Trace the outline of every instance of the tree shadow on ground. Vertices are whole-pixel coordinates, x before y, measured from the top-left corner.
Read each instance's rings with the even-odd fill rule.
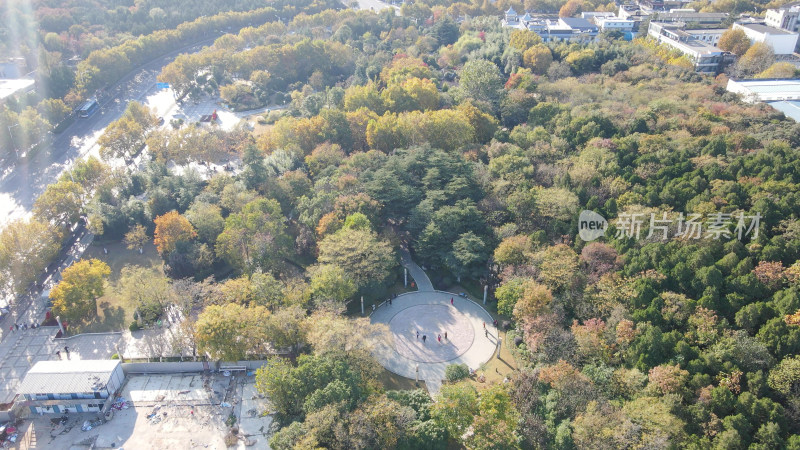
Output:
[[[74,326],[70,326],[70,335],[85,333],[92,333],[105,332],[122,331],[126,328],[125,319],[125,310],[119,306],[113,306],[108,301],[104,301],[98,304],[98,313],[93,320],[83,322]]]

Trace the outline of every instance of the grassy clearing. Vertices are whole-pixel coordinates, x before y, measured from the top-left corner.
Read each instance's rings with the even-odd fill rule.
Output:
[[[501,331],[500,336],[502,340],[500,355],[495,354],[490,361],[487,362],[483,370],[478,369],[475,377],[469,378],[469,382],[474,385],[477,389],[482,389],[496,383],[502,383],[505,378],[511,378],[513,373],[518,370],[518,365],[508,346],[510,344],[507,340],[506,332]],[[485,381],[482,383],[478,381],[480,375],[485,375]]]
[[[417,385],[414,380],[395,374],[385,369],[384,368],[378,378],[386,390],[404,390],[427,389],[424,381],[421,379]]]
[[[126,330],[132,321],[135,306],[128,303],[116,290],[116,284],[119,279],[123,266],[136,265],[162,270],[162,261],[152,242],[146,245],[142,254],[135,250],[128,250],[122,243],[92,244],[83,255],[83,259],[95,258],[104,261],[112,270],[106,285],[105,294],[97,300],[97,313],[95,317],[88,321],[79,324],[73,323],[70,327],[70,334],[118,331]],[[104,248],[109,251],[106,255]]]

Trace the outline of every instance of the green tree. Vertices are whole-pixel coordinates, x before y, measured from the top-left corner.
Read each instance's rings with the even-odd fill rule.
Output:
[[[310,293],[316,304],[321,305],[331,301],[342,304],[353,296],[358,291],[355,283],[348,273],[340,267],[328,264],[311,267],[309,270],[310,278]]]
[[[494,109],[499,105],[503,92],[504,81],[499,69],[496,65],[489,61],[481,59],[474,59],[466,63],[459,73],[459,92],[463,97],[490,104]]]
[[[58,227],[66,228],[76,223],[80,218],[83,206],[83,202],[84,188],[78,183],[67,180],[59,180],[58,182],[48,185],[43,193],[35,201],[33,211],[35,216],[40,220],[44,222],[48,222]]]
[[[478,449],[502,449],[507,450],[520,449],[520,437],[517,432],[520,415],[512,401],[505,384],[496,384],[481,392],[478,404],[478,411],[474,419],[473,427],[474,433],[467,439],[468,447]]]
[[[269,312],[262,306],[247,307],[234,303],[230,303],[223,306],[215,305],[209,305],[199,314],[195,326],[196,333],[195,337],[199,351],[208,354],[213,360],[236,361],[244,359],[250,354],[265,350],[263,344],[265,343],[264,326],[269,317]]]
[[[779,364],[770,371],[768,381],[769,387],[785,396],[800,396],[800,356],[784,358]]]
[[[510,318],[513,313],[515,305],[523,295],[525,286],[523,278],[513,278],[510,280],[505,281],[495,290],[495,297],[498,303],[498,313]]]
[[[306,313],[304,309],[298,305],[294,305],[278,309],[266,319],[264,326],[264,338],[271,344],[274,349],[282,349],[289,348],[293,353],[302,345],[306,343],[307,328],[303,325],[306,318]]]
[[[0,291],[7,294],[24,292],[55,257],[60,249],[60,237],[56,229],[49,224],[34,219],[28,220],[16,220],[8,223],[0,233]]]
[[[397,262],[394,252],[388,243],[379,239],[376,234],[369,230],[353,229],[343,229],[324,238],[319,244],[319,263],[341,267],[353,280],[357,288],[362,289],[368,286],[382,285],[393,278]]]
[[[332,403],[342,405],[344,410],[350,410],[358,404],[359,400],[364,399],[370,390],[368,383],[374,367],[360,354],[338,355],[302,355],[298,357],[296,367],[288,360],[281,358],[269,358],[268,363],[256,371],[256,389],[269,397],[274,409],[283,418],[291,418],[303,420],[307,412],[320,410]]]
[[[473,418],[478,411],[478,395],[476,389],[470,384],[466,382],[462,382],[454,385],[443,385],[437,397],[437,401],[431,406],[431,414],[432,420],[442,427],[446,429],[452,438],[458,439],[467,429],[473,423]]]
[[[126,233],[123,240],[129,250],[138,249],[141,254],[144,246],[149,239],[147,234],[146,229],[143,225],[136,224]]]
[[[217,238],[224,228],[225,224],[225,220],[222,216],[222,211],[220,207],[214,204],[197,201],[191,204],[193,205],[186,212],[186,217],[196,230],[199,240],[207,243],[211,245],[215,244]]]
[[[116,292],[131,305],[136,307],[138,323],[144,325],[153,323],[160,319],[166,307],[172,304],[176,300],[168,278],[159,271],[154,269],[137,266],[124,266],[116,285]]]
[[[474,278],[478,277],[482,273],[486,271],[485,265],[488,257],[487,247],[485,241],[472,232],[468,232],[460,235],[458,239],[453,244],[451,252],[445,258],[445,262],[449,270],[457,276],[459,283],[462,276],[468,276]]]
[[[445,369],[445,378],[450,382],[456,382],[468,377],[470,375],[468,366],[465,364],[460,364],[454,363],[452,364],[448,364]]]
[[[62,272],[62,280],[50,291],[50,297],[53,301],[52,309],[54,314],[70,321],[76,321],[93,317],[97,313],[96,299],[104,294],[104,282],[110,273],[110,268],[105,262],[95,259],[77,261]]]
[[[224,231],[218,236],[216,244],[217,254],[230,264],[246,273],[251,273],[259,269],[267,271],[277,269],[289,245],[289,241],[280,207],[276,200],[261,198],[253,201],[245,205],[239,213],[232,214],[226,219]]]

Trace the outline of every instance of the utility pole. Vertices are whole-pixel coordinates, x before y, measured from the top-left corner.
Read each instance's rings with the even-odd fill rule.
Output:
[[[11,145],[13,146],[16,156],[17,159],[19,159],[19,152],[17,147],[14,141],[13,135],[11,129],[11,128],[19,126],[19,124],[16,124],[8,126],[9,133],[11,141]]]

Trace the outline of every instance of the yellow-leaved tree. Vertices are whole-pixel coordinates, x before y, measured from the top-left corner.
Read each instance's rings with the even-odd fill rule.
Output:
[[[62,272],[62,280],[50,291],[50,297],[53,301],[52,311],[56,315],[70,321],[91,317],[96,314],[96,299],[103,295],[105,281],[110,273],[110,268],[105,262],[95,259],[77,261]]]

